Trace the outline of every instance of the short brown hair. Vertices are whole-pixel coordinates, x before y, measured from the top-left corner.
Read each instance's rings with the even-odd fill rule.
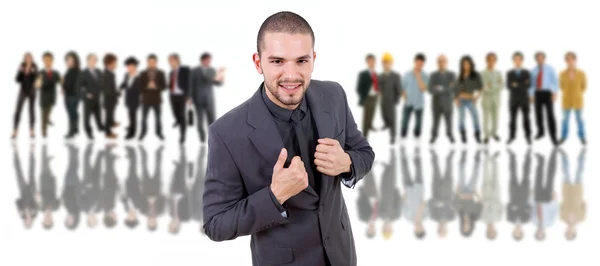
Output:
[[[281,11],[270,16],[264,21],[259,30],[257,38],[257,51],[260,56],[261,50],[264,44],[264,37],[267,32],[285,33],[294,34],[310,34],[312,39],[312,44],[314,48],[315,37],[314,33],[310,25],[304,18],[297,14],[292,12],[286,11]]]
[[[117,61],[117,59],[116,55],[112,54],[113,53],[109,53],[105,55],[103,59],[103,62],[105,66],[108,66]]]
[[[568,59],[569,55],[570,56],[574,59],[577,59],[576,54],[573,52],[570,51],[566,53],[565,56],[565,60]]]

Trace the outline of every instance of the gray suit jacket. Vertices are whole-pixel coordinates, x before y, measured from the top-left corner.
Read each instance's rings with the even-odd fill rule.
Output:
[[[214,241],[232,240],[240,236],[251,235],[251,246],[253,265],[325,265],[325,251],[332,265],[356,265],[356,254],[351,226],[342,192],[341,176],[322,175],[319,195],[310,187],[285,202],[288,213],[287,219],[280,213],[270,195],[270,186],[273,168],[280,152],[284,145],[272,117],[261,96],[262,83],[254,96],[218,119],[209,127],[207,172],[203,197],[204,229],[208,237]],[[350,156],[353,164],[353,177],[358,181],[370,171],[375,155],[369,144],[358,129],[348,105],[345,92],[338,83],[325,81],[312,80],[305,96],[314,118],[319,138],[335,138]]]
[[[432,106],[434,110],[445,112],[451,112],[453,109],[454,91],[454,87],[456,84],[456,77],[454,72],[446,70],[443,75],[440,71],[435,71],[431,76],[431,78],[428,87],[429,92],[433,95],[433,104]]]
[[[214,68],[210,67],[204,70],[203,70],[201,66],[194,68],[191,74],[190,87],[190,96],[195,104],[213,104],[214,102],[213,85],[221,86],[222,82],[214,81],[214,77],[216,76],[216,71]]]

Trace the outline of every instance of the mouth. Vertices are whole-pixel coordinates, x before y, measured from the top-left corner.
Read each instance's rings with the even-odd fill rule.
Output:
[[[290,94],[292,94],[296,92],[301,88],[302,84],[303,83],[286,83],[282,84],[279,84],[279,88],[286,92]]]

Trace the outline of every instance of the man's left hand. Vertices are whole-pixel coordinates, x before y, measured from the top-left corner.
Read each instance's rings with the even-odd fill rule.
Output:
[[[328,138],[319,139],[315,154],[315,161],[314,161],[318,171],[324,174],[331,176],[336,176],[342,173],[350,172],[351,168],[350,167],[352,162],[349,155],[343,150],[341,146],[337,140]]]

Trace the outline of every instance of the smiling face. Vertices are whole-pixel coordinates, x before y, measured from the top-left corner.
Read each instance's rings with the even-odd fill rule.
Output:
[[[285,33],[267,32],[264,37],[263,46],[260,54],[254,53],[253,58],[257,72],[264,76],[264,82],[268,96],[273,102],[282,107],[290,109],[296,108],[301,101],[309,85],[316,55],[313,49],[313,42],[310,34],[293,34]]]

